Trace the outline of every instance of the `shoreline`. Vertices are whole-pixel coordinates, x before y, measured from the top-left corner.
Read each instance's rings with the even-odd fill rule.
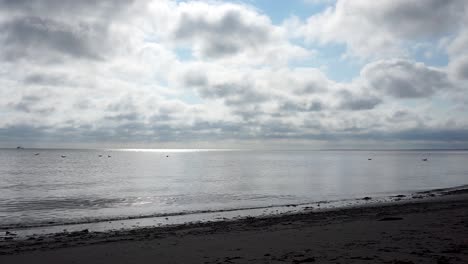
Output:
[[[310,229],[314,229],[317,235],[331,229],[342,230],[344,226],[359,223],[363,233],[370,231],[362,223],[370,226],[377,225],[382,227],[381,233],[385,233],[396,225],[402,225],[403,230],[407,230],[410,225],[414,225],[414,237],[405,237],[396,243],[415,243],[421,241],[417,236],[428,232],[425,222],[429,227],[436,226],[443,232],[451,232],[457,229],[453,236],[460,235],[464,238],[468,236],[468,189],[457,188],[447,192],[440,196],[428,196],[424,199],[416,198],[402,202],[382,204],[372,204],[365,206],[286,214],[264,217],[249,217],[241,219],[214,222],[190,223],[179,225],[159,227],[148,227],[126,230],[118,230],[107,232],[92,232],[85,230],[74,232],[65,232],[47,235],[31,236],[23,240],[11,239],[0,241],[0,260],[14,260],[14,263],[25,263],[21,259],[39,255],[53,258],[62,252],[88,250],[94,254],[100,254],[102,247],[110,250],[116,245],[124,245],[136,250],[138,254],[153,252],[141,248],[142,244],[156,245],[175,240],[182,242],[191,239],[205,240],[214,237],[221,243],[225,243],[223,236],[231,237],[235,240],[245,237],[247,244],[259,242],[250,241],[250,236],[281,234],[299,236],[303,240],[307,241],[310,237],[302,237],[302,233]],[[439,244],[449,248],[453,243],[461,253],[454,254],[463,261],[468,260],[468,240],[462,240],[455,243],[439,239],[431,238],[425,242],[432,244]],[[168,244],[161,248],[175,250],[184,250],[173,244]],[[334,238],[326,238],[338,242],[343,239],[342,235],[337,231]],[[412,218],[420,218],[421,223],[412,221],[406,222]],[[209,259],[218,254],[211,255],[207,253],[205,257]],[[230,261],[216,263],[237,263],[233,260]],[[414,257],[426,257],[425,253]],[[80,260],[81,255],[72,255]],[[364,239],[372,233],[358,238]],[[274,241],[264,241],[276,245]],[[394,236],[402,235],[401,231]],[[270,255],[275,252],[265,253]],[[354,263],[349,261],[344,263]],[[191,263],[201,263],[195,261]]]
[[[215,210],[204,210],[188,212],[165,213],[159,214],[109,218],[86,220],[67,222],[47,222],[35,224],[15,224],[0,226],[0,240],[2,239],[1,232],[7,232],[15,235],[10,238],[22,240],[41,235],[55,235],[61,233],[67,233],[85,230],[92,232],[109,232],[157,227],[161,228],[213,222],[236,221],[251,217],[260,218],[278,217],[284,215],[289,215],[307,213],[317,213],[329,210],[340,210],[357,207],[365,207],[389,205],[400,203],[405,203],[425,199],[444,196],[451,193],[458,192],[468,192],[468,185],[460,185],[462,186],[415,191],[409,191],[377,196],[331,200],[325,200],[309,202],[241,208],[231,208]]]

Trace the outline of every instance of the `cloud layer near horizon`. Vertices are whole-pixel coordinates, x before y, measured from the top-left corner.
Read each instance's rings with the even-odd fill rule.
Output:
[[[250,4],[215,1],[98,1],[18,1],[0,0],[0,110],[0,146],[11,146],[25,143],[39,146],[56,145],[163,146],[207,146],[230,147],[240,144],[244,146],[280,141],[282,145],[317,146],[360,146],[372,141],[373,148],[395,143],[401,146],[421,146],[425,144],[441,146],[468,146],[467,92],[468,60],[464,51],[468,49],[467,4],[462,0],[439,1],[435,0],[367,1],[329,1],[329,6],[305,19],[292,16],[279,24],[274,24],[268,14]],[[348,81],[337,81],[328,76],[327,71],[341,71],[318,61],[329,45],[343,45],[341,60],[357,68],[359,73]],[[447,57],[447,65],[432,65],[419,59],[414,53],[421,50],[426,54],[437,52]]]

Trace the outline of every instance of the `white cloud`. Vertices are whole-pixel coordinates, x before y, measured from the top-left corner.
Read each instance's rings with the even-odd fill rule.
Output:
[[[349,82],[338,82],[330,79],[318,68],[307,66],[295,66],[295,60],[315,54],[287,38],[290,32],[302,26],[299,20],[282,25],[274,25],[268,16],[249,6],[217,1],[176,1],[128,2],[58,1],[0,1],[0,41],[2,45],[0,67],[0,138],[1,142],[54,140],[66,142],[70,137],[80,142],[105,142],[124,143],[229,140],[266,140],[277,139],[334,141],[340,139],[378,138],[395,135],[402,138],[423,134],[424,130],[412,131],[419,128],[436,131],[449,121],[443,117],[444,109],[436,109],[430,118],[425,115],[432,99],[440,99],[442,93],[451,93],[453,82],[465,78],[463,52],[467,44],[462,34],[448,40],[447,46],[451,62],[447,69],[432,67],[407,59],[382,59],[367,63],[359,75]],[[445,7],[429,0],[427,17],[418,10],[418,1],[389,1],[381,4],[365,1],[338,1],[337,6],[311,18],[299,31],[313,41],[346,43],[353,54],[365,57],[405,53],[400,47],[404,39],[437,37],[451,31],[450,24],[458,18],[457,1],[451,1]],[[409,99],[416,100],[427,108],[408,109],[404,102]],[[459,135],[467,125],[453,116]],[[184,57],[180,49],[190,50],[193,56]],[[449,12],[455,12],[445,21],[438,21]],[[448,72],[457,78],[447,78]],[[403,6],[410,9],[401,13]]]
[[[468,55],[466,54],[468,49],[468,29],[464,27],[455,38],[447,46],[447,51],[450,59],[449,68],[451,72],[453,78],[461,80],[468,80]],[[464,20],[465,26],[468,22],[468,12],[465,16]]]
[[[180,48],[185,48],[190,50],[195,58],[203,60],[217,60],[221,63],[248,64],[260,65],[267,63],[271,65],[285,65],[292,59],[302,59],[314,55],[314,52],[292,44],[288,40],[284,28],[273,25],[269,17],[246,5],[220,2],[189,1],[187,2],[154,3],[150,5],[149,13],[155,20],[149,25],[150,31],[167,44]]]
[[[461,24],[460,20],[464,11],[464,0],[456,0],[443,1],[435,0],[396,0],[392,1],[338,0],[334,7],[330,7],[322,13],[311,16],[297,33],[312,42],[318,42],[323,44],[332,43],[342,43],[347,45],[349,55],[365,58],[380,58],[406,55],[404,47],[407,41],[421,41],[441,37],[455,32]]]
[[[434,68],[428,67],[421,63],[416,63],[411,61],[398,59],[384,60],[373,62],[365,66],[361,73],[362,77],[367,81],[371,89],[381,91],[385,94],[398,98],[418,98],[431,96],[437,92],[442,90],[451,89],[452,85],[449,80],[447,75],[444,71]]]

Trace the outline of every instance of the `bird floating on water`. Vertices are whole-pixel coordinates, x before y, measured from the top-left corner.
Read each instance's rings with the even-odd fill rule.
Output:
[[[423,158],[422,161],[428,161],[428,159],[427,158]]]
[[[33,155],[37,156],[41,153],[36,153]]]

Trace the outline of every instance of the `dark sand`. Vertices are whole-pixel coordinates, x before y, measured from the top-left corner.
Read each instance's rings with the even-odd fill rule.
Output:
[[[0,264],[13,263],[141,263],[393,263],[397,264],[410,263],[468,263],[468,194],[464,191],[436,198],[422,199],[396,204],[346,209],[324,212],[316,212],[259,219],[249,219],[225,222],[186,225],[177,227],[155,228],[99,233],[78,232],[57,234],[53,236],[36,237],[23,241],[7,239],[0,242]]]

